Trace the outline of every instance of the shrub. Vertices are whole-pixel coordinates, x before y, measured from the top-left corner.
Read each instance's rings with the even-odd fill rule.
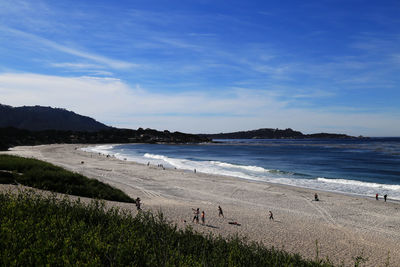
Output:
[[[86,197],[103,199],[115,201],[134,203],[134,200],[120,190],[103,183],[94,179],[90,179],[82,175],[68,171],[60,167],[39,160],[8,155],[0,155],[0,183],[12,183],[17,182],[24,185],[36,188],[62,193]]]

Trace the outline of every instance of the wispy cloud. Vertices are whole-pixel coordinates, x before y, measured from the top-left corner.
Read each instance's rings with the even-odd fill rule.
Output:
[[[183,39],[173,38],[160,37],[162,36],[158,37],[153,37],[152,39],[157,42],[161,43],[168,46],[169,47],[179,48],[195,50],[196,51],[202,51],[203,49],[201,46],[192,44],[192,43],[185,41],[181,40]]]
[[[63,45],[58,43],[27,32],[7,27],[0,27],[0,30],[7,32],[22,38],[29,39],[30,41],[67,54],[79,57],[84,59],[91,60],[98,63],[103,64],[114,69],[128,69],[137,67],[140,65],[129,62],[118,60],[113,59],[99,55]]]
[[[68,72],[76,72],[80,73],[85,72],[91,75],[100,76],[109,76],[109,77],[113,76],[113,73],[109,71],[105,70],[103,65],[96,64],[82,63],[77,63],[65,62],[63,63],[49,63],[50,66],[58,68],[61,68]]]
[[[94,64],[82,63],[75,63],[65,62],[63,63],[50,63],[51,66],[65,68],[82,69],[99,69],[103,68],[103,66]]]

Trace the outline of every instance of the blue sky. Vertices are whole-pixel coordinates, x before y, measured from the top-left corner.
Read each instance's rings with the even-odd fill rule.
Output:
[[[116,127],[165,129],[196,133],[208,133],[265,128],[292,128],[306,133],[321,132],[337,132],[355,135],[378,136],[400,136],[400,15],[400,1],[330,1],[326,0],[310,1],[151,1],[48,1],[0,0],[0,103],[16,106],[27,105],[41,105],[66,108]]]

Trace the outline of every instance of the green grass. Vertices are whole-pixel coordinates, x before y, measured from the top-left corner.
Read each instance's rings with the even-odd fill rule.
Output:
[[[79,196],[109,200],[134,203],[134,200],[120,190],[103,183],[94,179],[90,179],[82,175],[68,171],[62,168],[43,161],[9,155],[0,155],[0,183],[8,184],[16,183],[40,189]]]
[[[8,194],[0,193],[0,266],[62,266],[66,265],[91,266],[333,266],[329,263],[308,261],[296,255],[273,249],[268,249],[256,243],[248,244],[238,238],[224,239],[220,237],[204,236],[194,232],[189,228],[181,230],[174,225],[167,223],[162,214],[154,216],[150,213],[141,212],[135,218],[127,212],[116,209],[105,209],[103,202],[95,201],[88,205],[67,199],[57,200],[55,196],[43,197],[38,195],[32,191],[25,191],[18,194]]]

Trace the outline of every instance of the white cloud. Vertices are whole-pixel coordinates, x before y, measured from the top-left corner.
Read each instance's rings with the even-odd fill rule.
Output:
[[[178,93],[152,93],[138,86],[133,88],[118,79],[108,78],[80,77],[71,78],[33,74],[2,73],[0,77],[0,103],[14,106],[29,105],[39,105],[65,108],[81,114],[90,116],[113,126],[130,128],[145,127],[193,132],[216,132],[252,129],[266,127],[291,128],[305,132],[318,132],[323,131],[370,135],[388,135],[388,131],[393,135],[400,135],[399,116],[380,113],[373,114],[350,111],[345,111],[341,113],[325,110],[313,110],[290,108],[287,102],[280,101],[272,94],[255,90],[241,89],[234,89],[229,93],[200,93],[196,92]]]

